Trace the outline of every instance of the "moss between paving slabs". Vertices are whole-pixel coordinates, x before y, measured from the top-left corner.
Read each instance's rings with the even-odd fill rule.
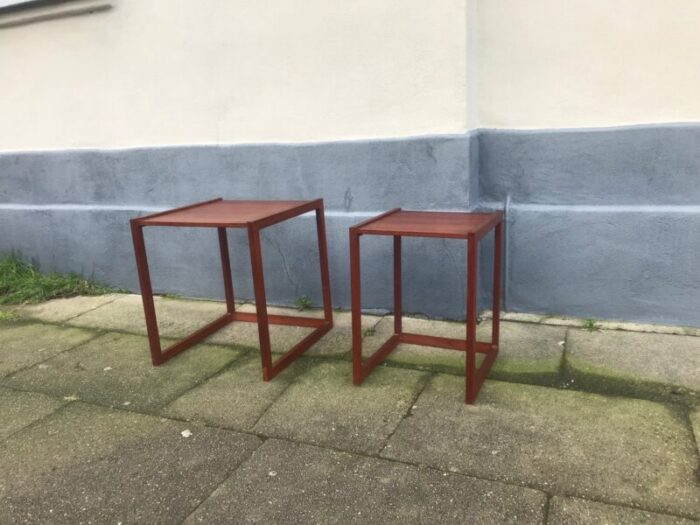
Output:
[[[564,371],[575,388],[600,392],[652,399],[665,400],[693,404],[697,402],[700,391],[700,338],[677,335],[654,334],[614,331],[601,331],[593,333],[570,329]]]
[[[567,354],[563,368],[563,387],[597,393],[624,396],[655,401],[681,403],[692,407],[700,403],[699,393],[679,386],[644,380],[609,368],[597,367]]]
[[[700,454],[700,408],[698,408],[690,412],[689,417],[690,422],[695,439],[696,444],[698,448],[698,454]],[[700,483],[700,465],[698,468],[698,480]]]
[[[95,337],[95,333],[81,329],[60,327],[45,324],[21,322],[4,325],[0,334],[0,378],[37,364],[70,349],[85,343]]]
[[[560,381],[560,372],[566,328],[519,323],[505,322],[501,324],[501,342],[499,355],[491,370],[489,378],[548,386],[558,385]],[[387,362],[393,365],[460,375],[464,376],[465,362],[465,353],[441,349],[411,345],[400,345],[387,358]],[[464,338],[466,326],[462,323],[411,318],[404,318],[403,329],[407,332],[454,338]],[[393,316],[387,316],[377,325],[374,334],[364,340],[364,355],[368,356],[393,334]],[[477,330],[477,338],[481,341],[489,341],[491,336],[491,323],[480,324]],[[477,357],[477,364],[481,363],[483,357],[480,353]]]
[[[21,389],[37,391],[61,397],[65,396],[83,399],[104,405],[126,407],[137,410],[153,411],[161,407],[186,391],[201,383],[234,360],[242,355],[241,351],[230,348],[199,345],[186,351],[158,367],[153,367],[150,360],[147,337],[109,333],[71,350],[60,354],[43,363],[15,374],[5,380],[7,384]]]
[[[15,311],[7,309],[0,309],[0,324],[7,324],[11,322],[18,322],[21,318]]]

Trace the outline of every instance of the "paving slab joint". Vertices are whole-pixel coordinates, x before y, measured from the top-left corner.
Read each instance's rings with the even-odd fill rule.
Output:
[[[75,401],[66,401],[65,399],[54,396],[47,396],[63,400],[64,404],[47,414],[12,432],[3,438],[4,441],[12,438],[18,434],[45,422],[50,419],[51,419],[71,405]],[[34,392],[22,390],[3,385],[3,387],[17,392],[34,393]]]
[[[184,524],[189,518],[192,515],[204,504],[221,485],[228,481],[229,478],[239,469],[251,459],[253,455],[264,443],[267,439],[262,439],[257,436],[260,439],[260,443],[254,449],[250,451],[247,457],[239,462],[238,464],[228,471],[221,481],[205,496],[202,499],[195,507],[180,523],[180,525]],[[219,427],[210,427],[214,429]]]
[[[70,317],[60,322],[59,325],[67,325],[68,322],[73,320],[86,314],[94,311],[99,309],[104,306],[111,304],[115,301],[121,298],[121,296],[127,294],[119,294],[115,293],[113,298],[109,301],[100,304],[93,308],[84,311]]]
[[[16,370],[0,378],[0,383],[3,387],[12,388],[5,384],[7,380],[29,369],[42,364],[52,359],[57,356],[71,351],[92,342],[106,333],[104,330],[84,330],[88,332],[94,332],[93,336],[81,342],[52,354],[45,359],[40,361],[34,362],[26,366]],[[31,322],[26,323],[20,323],[29,325],[37,323]],[[65,326],[59,325],[54,325],[65,328]],[[43,324],[55,324],[53,323],[40,323]]]
[[[394,429],[390,432],[381,448],[377,452],[376,457],[381,457],[382,452],[385,450],[389,442],[403,421],[412,415],[411,414],[418,399],[433,378],[437,374],[434,372],[427,372],[421,380],[421,384],[412,397],[411,402],[409,403],[406,411],[398,422]]]
[[[237,366],[240,362],[251,358],[247,349],[234,358],[230,362],[220,369],[216,371],[211,375],[204,378],[199,382],[192,385],[173,398],[167,401],[160,406],[155,408],[153,414],[163,417],[160,412],[178,399],[182,397],[205,384],[207,382],[214,379],[229,370],[235,365]],[[222,346],[228,349],[229,345],[212,345],[210,346]],[[211,345],[208,343],[201,343],[209,346]],[[211,427],[214,428],[221,428],[219,427]]]

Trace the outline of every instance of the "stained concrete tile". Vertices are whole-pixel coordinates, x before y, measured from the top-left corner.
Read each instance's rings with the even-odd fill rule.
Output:
[[[211,301],[183,300],[160,296],[155,296],[154,300],[159,329],[161,336],[178,338],[189,334],[226,313],[226,307],[224,303]],[[123,295],[106,305],[71,319],[68,323],[73,326],[96,328],[139,334],[146,334],[145,320],[141,295]]]
[[[179,523],[222,482],[239,463],[248,458],[260,441],[255,437],[132,413],[74,403],[0,444],[0,503],[2,523],[114,523]],[[180,433],[189,429],[192,435],[185,437]]]
[[[295,381],[270,408],[255,426],[254,430],[266,435],[302,441],[362,453],[377,453],[406,413],[424,383],[426,375],[422,372],[378,367],[359,387],[352,384],[351,367],[350,363],[316,363],[301,375]]]
[[[675,393],[695,398],[700,394],[700,337],[613,331],[589,331],[572,329],[569,333],[567,346],[567,369],[576,383],[601,391],[611,390],[632,395],[658,395],[671,396]]]
[[[337,356],[349,353],[352,347],[352,332],[351,313],[335,311],[333,315],[334,327],[309,349],[304,354],[310,356]],[[218,344],[236,344],[253,348],[259,350],[259,341],[257,324],[246,322],[234,322],[210,337],[207,341]],[[270,325],[270,333],[272,352],[277,354],[285,352],[314,330],[309,328],[275,325]],[[301,311],[289,308],[268,307],[268,314],[299,316],[323,318],[323,311],[316,309],[312,309]],[[367,331],[372,330],[381,318],[377,316],[362,316],[362,330]],[[242,312],[255,313],[255,306],[251,304],[245,304],[236,309]]]
[[[69,298],[56,299],[33,305],[24,305],[17,308],[17,312],[23,316],[47,322],[60,323],[109,303],[121,297],[121,294],[108,294],[97,296],[80,296]]]
[[[541,492],[392,462],[272,439],[267,441],[223,484],[184,522],[189,525],[200,523],[331,523],[339,524],[360,523],[396,523],[409,524],[438,523],[503,524],[538,524],[543,520],[545,497]]]
[[[2,407],[0,421],[0,439],[4,439],[15,432],[36,421],[50,414],[68,402],[37,393],[15,391],[10,389],[0,388],[0,407]]]
[[[434,378],[418,399],[410,417],[403,420],[382,453],[386,457],[430,465],[443,469],[510,482],[523,483],[550,491],[629,505],[636,505],[660,512],[700,515],[700,492],[695,472],[697,461],[694,441],[683,413],[679,408],[641,400],[600,396],[592,394],[492,381],[486,381],[475,406],[463,404],[463,381],[459,376],[439,375]]]
[[[253,358],[237,361],[227,370],[188,392],[168,405],[162,413],[174,417],[204,422],[219,427],[247,431],[251,430],[265,410],[274,402],[289,384],[294,376],[295,363],[269,382],[262,381],[260,359],[255,355]]]
[[[43,392],[58,396],[72,396],[110,406],[128,406],[134,409],[154,409],[163,405],[189,389],[199,384],[239,356],[242,352],[232,349],[202,345],[190,349],[158,367],[152,366],[146,337],[111,333],[104,335],[68,352],[62,353],[42,364],[20,372],[7,379],[7,384],[27,390]]]
[[[352,316],[350,312],[340,312],[336,311],[334,314],[334,326],[332,330],[326,334],[311,348],[306,353],[306,355],[335,355],[350,354],[352,347]],[[364,333],[373,331],[382,317],[377,316],[363,315],[361,318],[361,325]]]
[[[234,322],[211,336],[207,342],[219,344],[234,344],[259,350],[258,323],[250,322]],[[314,330],[310,328],[292,326],[270,325],[269,329],[272,349],[272,353],[282,353],[288,350],[307,335]],[[301,312],[297,310],[269,306],[267,314],[290,315],[323,318],[322,311],[312,309]],[[248,313],[256,313],[255,306],[251,304],[237,306],[236,311]],[[310,348],[307,353],[311,352]]]
[[[500,379],[553,384],[558,377],[562,359],[566,328],[522,323],[502,322],[500,328],[500,345],[498,357],[491,370],[490,377]],[[453,373],[463,374],[465,366],[465,353],[435,348],[401,344],[387,357],[388,362]],[[403,322],[403,331],[413,333],[463,339],[466,334],[465,323],[429,320],[404,317]],[[374,336],[365,339],[364,355],[368,355],[382,344],[393,332],[394,316],[387,316],[376,326]],[[477,340],[484,341],[491,341],[491,322],[487,321],[477,326]]]
[[[649,512],[637,509],[610,505],[573,498],[555,497],[551,500],[548,515],[548,525],[603,525],[607,524],[614,525],[696,525],[696,521],[673,516]]]
[[[66,328],[38,323],[24,324],[3,326],[0,332],[0,377],[6,376],[21,369],[31,366],[76,346],[82,344],[95,337],[95,333],[73,328]]]

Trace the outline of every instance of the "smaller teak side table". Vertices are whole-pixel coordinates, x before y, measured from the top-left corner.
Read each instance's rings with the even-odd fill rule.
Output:
[[[137,218],[131,220],[131,228],[153,366],[159,365],[234,321],[257,322],[258,328],[264,381],[270,380],[330,330],[333,326],[323,202],[322,198],[311,201],[264,201],[216,199]],[[166,349],[162,350],[160,340],[146,253],[143,230],[147,226],[190,227],[217,228],[227,310],[225,314]],[[303,214],[315,210],[324,312],[324,319],[282,315],[268,315],[267,310],[260,236],[260,230],[269,226]],[[248,234],[256,310],[255,314],[235,311],[228,244],[226,228],[247,228]],[[269,324],[309,327],[315,329],[276,361],[272,362]]]
[[[358,386],[400,343],[428,346],[465,352],[466,404],[473,404],[484,381],[498,353],[499,341],[502,223],[503,214],[499,212],[486,213],[408,211],[394,209],[350,228],[350,255],[351,277],[353,381]],[[401,239],[405,237],[430,237],[463,239],[467,241],[467,318],[465,339],[456,339],[403,332],[402,327],[401,275]],[[373,355],[363,362],[362,357],[360,252],[360,235],[376,235],[393,236],[394,264],[394,333]],[[476,341],[477,310],[477,291],[478,243],[491,229],[495,229],[492,338],[490,343]],[[480,367],[476,369],[476,353],[484,353],[485,357]]]

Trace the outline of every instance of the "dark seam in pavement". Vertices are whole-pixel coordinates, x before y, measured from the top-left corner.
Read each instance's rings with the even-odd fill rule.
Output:
[[[228,363],[208,376],[204,377],[196,382],[192,385],[175,394],[163,403],[152,407],[159,413],[164,410],[170,405],[185,395],[202,386],[211,380],[221,375],[227,371],[240,361],[245,360],[248,356],[248,351],[241,351],[239,355],[235,357]]]
[[[485,481],[517,488],[524,488],[538,492],[550,497],[567,497],[614,506],[660,514],[697,521],[696,516],[656,508],[640,507],[625,503],[593,497],[584,497],[579,494],[566,491],[554,493],[524,481],[516,482],[487,477],[466,472],[456,472],[446,471],[430,465],[387,457],[346,450],[302,440],[296,441],[288,438],[247,431],[232,430],[204,423],[199,423],[202,427],[214,429],[226,432],[232,432],[256,437],[264,441],[271,439],[328,450],[335,452],[404,465],[412,466],[416,468],[438,472],[443,474],[454,475],[471,479]],[[107,408],[124,412],[141,414],[152,417],[159,417],[183,423],[192,422],[185,419],[170,416],[156,415],[118,407],[107,407],[91,401],[78,400],[78,402],[100,408]],[[44,420],[62,410],[73,402],[68,403],[40,420]],[[40,392],[35,392],[59,399],[63,399],[57,396]],[[10,387],[8,387],[13,390],[25,392],[34,392]],[[34,425],[39,421],[30,424],[22,430]],[[243,461],[232,473],[243,464]]]
[[[180,523],[180,525],[184,524],[203,504],[207,502],[218,489],[231,478],[236,471],[244,464],[251,460],[256,451],[264,444],[265,440],[261,440],[253,450],[251,450],[248,456],[242,460],[234,467],[228,471],[223,479],[204,497]],[[217,427],[209,427],[213,429]]]
[[[84,341],[60,351],[40,361],[31,364],[14,371],[7,375],[0,378],[0,385],[17,374],[44,363],[58,356],[71,351],[89,343],[107,334],[103,331],[97,331],[90,337]]]
[[[262,419],[267,413],[272,406],[282,398],[282,397],[292,385],[296,384],[300,377],[302,373],[297,373],[286,385],[280,392],[276,398],[265,408],[255,422],[251,427],[251,432],[255,433],[253,430],[255,427]],[[257,433],[255,434],[259,436],[264,436],[265,441],[271,436],[268,436],[263,434]],[[306,359],[313,361],[313,357],[307,355]],[[302,364],[301,363],[297,366],[303,366],[307,363]]]
[[[282,398],[282,397],[287,391],[291,385],[295,383],[297,378],[292,379],[294,380],[289,381],[283,389],[279,393],[275,398],[275,399],[268,404],[257,418],[250,428],[252,433],[255,427],[267,413],[272,406],[278,401]],[[269,439],[266,435],[264,439]]]
[[[694,445],[696,462],[695,474],[696,480],[700,485],[700,443],[698,443],[693,424],[691,419],[691,415],[692,409],[689,407],[685,407],[684,416],[684,423],[690,431],[691,440]]]
[[[399,420],[393,430],[389,434],[381,447],[377,451],[377,456],[381,455],[386,448],[389,442],[403,421],[409,417],[419,397],[424,391],[435,375],[434,373],[426,373],[422,379],[421,377],[421,383],[415,394],[412,397],[406,411]]]
[[[577,325],[575,320],[558,318],[564,321],[570,321],[570,323],[549,323],[544,319],[539,321],[529,320],[516,320],[504,318],[502,311],[500,322],[514,323],[561,328],[587,330],[583,325],[584,319],[579,319]],[[643,330],[637,330],[630,328],[619,327],[615,328],[602,326],[595,331],[604,331],[627,332],[645,334],[670,335],[688,337],[700,337],[700,333],[684,333],[662,332]],[[640,324],[642,325],[655,326],[654,323],[646,323],[630,321],[619,321],[598,319],[597,322],[605,323]],[[679,330],[700,330],[700,329],[690,326],[679,326]],[[431,319],[429,320],[455,322],[465,322],[462,320],[440,319]],[[674,325],[657,325],[659,326],[674,329]],[[491,315],[482,318],[488,320],[493,319]]]
[[[60,321],[62,323],[66,323],[83,315],[94,311],[102,307],[112,303],[121,298],[123,298],[118,295],[109,301],[101,304],[95,307],[72,316],[64,320]]]
[[[59,412],[63,411],[67,406],[73,403],[73,401],[68,401],[64,399],[60,399],[65,403],[57,408],[56,409],[45,415],[14,431],[0,441],[0,443],[10,440],[13,437],[23,431],[30,429],[40,423],[45,421],[55,415]],[[13,389],[11,389],[18,392],[27,393],[33,393],[37,394],[37,392],[25,391],[20,391]],[[54,396],[46,396],[49,397],[56,397]]]
[[[567,383],[571,377],[572,382],[573,378],[570,373],[568,365],[569,335],[571,328],[567,328],[565,332],[564,341],[561,357],[558,370],[559,384],[561,389],[567,389]]]
[[[549,515],[551,503],[553,496],[552,494],[547,493],[547,494],[543,510],[543,524],[548,525],[549,521]]]

